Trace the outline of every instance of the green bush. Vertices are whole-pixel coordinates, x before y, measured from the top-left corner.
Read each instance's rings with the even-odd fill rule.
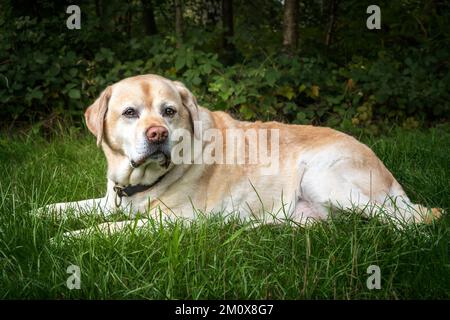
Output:
[[[39,21],[35,18],[21,17],[7,23],[3,14],[0,24],[3,30],[0,34],[0,117],[8,122],[19,121],[34,123],[51,118],[70,118],[80,122],[82,118],[82,112],[107,85],[133,75],[153,73],[182,81],[195,93],[202,104],[214,110],[225,110],[244,120],[279,120],[303,124],[311,123],[348,128],[360,128],[376,134],[385,123],[397,123],[407,127],[414,127],[446,119],[450,111],[450,80],[447,49],[429,49],[425,46],[417,49],[406,49],[399,52],[388,50],[379,51],[377,57],[368,59],[356,55],[346,63],[334,62],[324,56],[305,57],[301,56],[289,57],[275,51],[262,55],[251,52],[245,52],[245,60],[226,65],[211,46],[217,37],[215,32],[192,30],[187,36],[183,45],[178,48],[172,35],[128,38],[124,33],[110,34],[99,42],[99,21],[89,19],[80,34],[61,29],[63,15]]]

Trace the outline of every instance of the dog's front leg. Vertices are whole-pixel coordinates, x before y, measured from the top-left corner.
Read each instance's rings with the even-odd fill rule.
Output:
[[[54,215],[59,218],[65,218],[69,212],[73,217],[78,217],[84,214],[99,214],[105,216],[112,214],[115,210],[115,206],[111,204],[110,198],[106,197],[102,197],[104,198],[91,199],[74,202],[55,203],[42,207],[37,210],[38,214],[43,216]]]
[[[150,232],[156,230],[161,227],[165,227],[173,223],[180,223],[184,225],[188,225],[193,221],[193,217],[177,217],[168,212],[158,208],[153,213],[147,213],[147,218],[137,218],[130,220],[105,222],[95,226],[78,230],[69,231],[62,234],[62,240],[82,238],[93,234],[102,235],[111,235],[128,231],[132,231],[132,232],[144,229]],[[60,238],[56,237],[50,240],[54,243]]]
[[[141,229],[145,227],[148,227],[150,223],[150,219],[136,219],[134,220],[129,220],[113,222],[105,222],[95,226],[83,229],[65,232],[62,236],[62,240],[71,239],[82,238],[96,233],[106,235],[110,235],[125,231],[127,229],[131,231],[137,229]],[[52,242],[55,242],[56,237],[51,239]]]

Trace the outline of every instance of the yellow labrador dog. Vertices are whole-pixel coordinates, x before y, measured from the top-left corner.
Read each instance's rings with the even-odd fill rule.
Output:
[[[154,75],[142,75],[125,79],[107,87],[85,113],[87,126],[96,137],[98,145],[102,147],[108,163],[106,196],[102,198],[50,205],[47,211],[57,210],[62,215],[67,208],[73,208],[77,212],[110,214],[116,210],[158,216],[193,219],[199,211],[206,213],[212,212],[237,213],[243,218],[259,218],[269,216],[272,221],[292,220],[304,226],[309,221],[325,220],[333,209],[353,209],[368,217],[375,215],[407,223],[429,222],[441,215],[441,209],[429,209],[411,202],[400,185],[371,149],[350,136],[329,128],[300,125],[290,125],[277,122],[245,122],[236,120],[224,112],[213,112],[198,105],[195,97],[182,83]],[[118,230],[126,226],[128,222],[103,224],[103,228]],[[146,220],[138,220],[138,225],[144,225]]]

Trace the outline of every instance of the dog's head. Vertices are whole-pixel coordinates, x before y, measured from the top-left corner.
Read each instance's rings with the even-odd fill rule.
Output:
[[[128,158],[131,166],[135,168],[153,162],[157,162],[161,165],[167,166],[170,160],[170,156],[173,143],[170,138],[172,133],[178,129],[184,129],[194,133],[194,121],[198,121],[199,113],[198,106],[195,98],[192,94],[181,82],[173,81],[154,75],[144,75],[125,79],[106,88],[92,105],[85,112],[86,123],[89,129],[97,138],[97,143],[100,147],[103,143],[113,151],[122,154]]]

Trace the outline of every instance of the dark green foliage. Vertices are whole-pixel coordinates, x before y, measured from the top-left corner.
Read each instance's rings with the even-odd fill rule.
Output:
[[[32,6],[26,5],[29,1],[5,2],[0,18],[0,114],[3,126],[23,121],[38,124],[49,119],[70,118],[79,123],[83,111],[107,85],[126,77],[146,73],[155,73],[185,82],[198,96],[200,103],[212,109],[229,111],[244,120],[274,119],[298,123],[308,123],[338,126],[343,129],[362,128],[375,134],[388,123],[396,123],[411,127],[447,120],[450,108],[449,48],[449,5],[443,2],[426,0],[406,1],[382,1],[382,30],[368,31],[365,26],[367,4],[359,1],[343,1],[337,8],[335,25],[329,46],[324,46],[324,35],[328,19],[327,2],[302,1],[300,13],[300,50],[295,57],[286,57],[281,53],[282,5],[276,1],[265,0],[257,7],[251,3],[235,3],[235,36],[231,39],[237,51],[224,58],[220,42],[221,23],[212,26],[200,19],[201,5],[194,1],[185,1],[185,16],[186,32],[183,46],[177,48],[171,21],[174,15],[170,2],[152,1],[159,34],[148,36],[142,23],[142,6],[140,1],[132,1],[125,4],[113,2],[99,9],[90,1],[81,1],[82,30],[68,30],[65,25],[68,14],[64,13],[68,4],[39,1]]]

